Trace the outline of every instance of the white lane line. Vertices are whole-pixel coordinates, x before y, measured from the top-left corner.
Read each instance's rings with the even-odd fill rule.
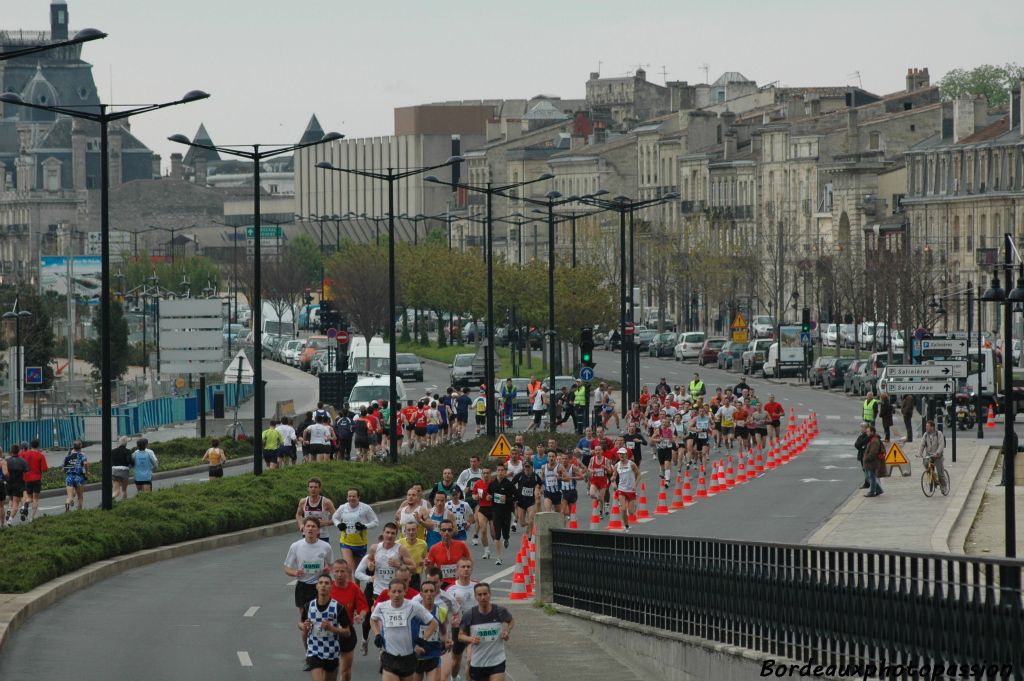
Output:
[[[243,617],[247,617],[249,618],[253,617],[260,608],[260,606],[253,606],[248,608],[243,615]]]
[[[244,667],[252,667],[253,665],[251,658],[247,651],[237,651],[237,654],[240,665]]]
[[[64,507],[59,505],[57,506],[40,506],[39,509],[40,511],[55,510],[63,508]]]
[[[827,420],[841,420],[841,416],[839,415],[826,415],[825,418]]]
[[[286,586],[295,586],[297,583],[297,579],[296,579],[286,583]]]

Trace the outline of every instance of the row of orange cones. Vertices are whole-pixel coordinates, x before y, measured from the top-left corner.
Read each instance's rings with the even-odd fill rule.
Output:
[[[521,547],[517,555],[510,596],[510,600],[525,600],[535,595],[536,548],[536,528],[529,537],[524,533]]]

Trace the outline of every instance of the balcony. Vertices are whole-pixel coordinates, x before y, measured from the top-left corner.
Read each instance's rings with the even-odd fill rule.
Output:
[[[976,266],[980,268],[986,268],[993,267],[999,264],[1000,260],[999,248],[979,248],[975,250],[976,258]]]
[[[699,213],[704,210],[704,202],[699,200],[695,201],[691,200],[682,200],[680,203],[680,210],[683,215],[691,215]]]

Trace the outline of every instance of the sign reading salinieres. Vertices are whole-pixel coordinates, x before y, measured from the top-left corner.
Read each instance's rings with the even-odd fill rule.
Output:
[[[967,377],[967,361],[951,361],[933,364],[909,365],[890,365],[885,368],[886,379],[905,377],[935,379],[962,378]]]

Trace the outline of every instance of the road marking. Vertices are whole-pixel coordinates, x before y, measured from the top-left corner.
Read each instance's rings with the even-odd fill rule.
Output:
[[[841,482],[841,480],[835,479],[829,479],[825,480],[825,479],[810,478],[801,479],[801,483],[820,482]]]
[[[297,579],[296,579],[286,583],[286,586],[295,586],[297,583]]]
[[[827,440],[815,440],[810,441],[809,445],[814,446],[823,446],[832,445],[831,441]]]
[[[246,610],[242,617],[253,617],[260,608],[260,606],[252,606]]]
[[[827,420],[841,420],[841,416],[839,415],[826,415],[825,418]]]
[[[39,509],[40,511],[55,510],[63,508],[64,507],[59,505],[57,506],[40,506]]]
[[[253,665],[251,658],[247,651],[237,651],[237,654],[240,665],[244,667],[252,667]]]

